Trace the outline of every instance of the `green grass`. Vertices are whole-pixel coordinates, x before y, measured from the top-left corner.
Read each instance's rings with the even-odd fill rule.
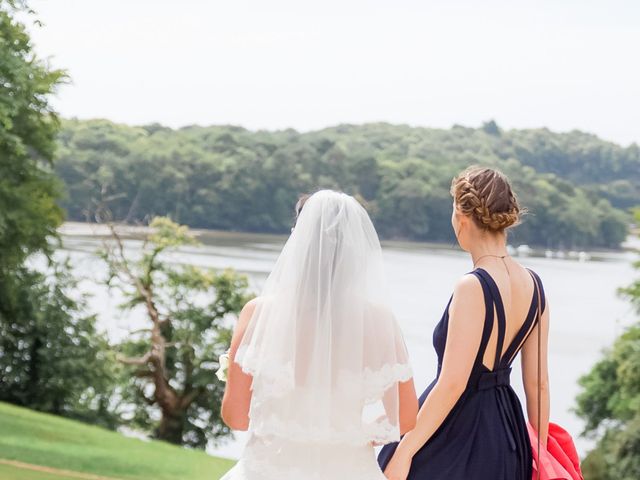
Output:
[[[0,402],[0,458],[50,467],[130,480],[217,480],[233,465],[233,461],[209,456],[203,452],[184,449],[163,442],[132,439],[111,431],[62,418],[29,410]],[[4,480],[59,480],[63,477],[0,465],[0,478]]]
[[[62,480],[64,477],[47,473],[32,471],[5,465],[0,465],[0,478],[3,480]]]

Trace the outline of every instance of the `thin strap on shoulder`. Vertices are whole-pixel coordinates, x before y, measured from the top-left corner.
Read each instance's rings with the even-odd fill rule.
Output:
[[[494,320],[494,302],[489,283],[487,281],[484,277],[477,269],[469,273],[476,275],[475,276],[479,279],[483,292],[485,307],[485,316],[481,342],[476,358],[474,362],[474,368],[479,362],[482,363],[485,351],[490,338]]]
[[[506,364],[511,364],[520,349],[524,344],[535,327],[536,323],[536,315],[538,307],[538,289],[536,286],[536,280],[532,275],[532,279],[534,283],[534,289],[531,302],[530,307],[524,322],[504,354],[503,358],[506,359]]]
[[[492,369],[495,369],[499,367],[506,333],[506,316],[502,299],[498,286],[490,275],[483,269],[479,269],[478,272],[485,280],[489,286],[495,304],[495,308],[497,316],[498,332],[495,356]]]
[[[527,270],[531,273],[534,278],[534,280],[536,283],[540,293],[540,297],[541,307],[540,312],[541,316],[544,312],[546,307],[546,297],[543,285],[541,280],[539,276],[536,272],[531,269],[527,268]]]
[[[534,279],[534,287],[538,296],[536,312],[537,336],[537,424],[536,428],[537,446],[537,458],[540,458],[540,451],[541,441],[540,437],[541,423],[541,342],[542,328],[541,324],[542,318],[542,313],[544,308],[542,301],[544,298],[544,293],[542,290],[541,282],[537,274],[531,270],[529,270]],[[540,480],[540,468],[537,468],[536,480]]]
[[[544,296],[539,278],[533,271],[527,268],[527,270],[532,278],[534,286],[531,304],[526,319],[509,347],[504,355],[507,364],[511,364],[520,349],[526,342],[538,323],[539,323],[541,304],[544,305]]]

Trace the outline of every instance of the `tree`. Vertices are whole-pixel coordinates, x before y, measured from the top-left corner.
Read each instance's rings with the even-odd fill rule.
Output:
[[[69,275],[69,265],[51,263],[46,274],[21,267],[11,277],[13,284],[10,291],[16,295],[6,295],[7,289],[0,300],[0,400],[38,410],[115,428],[118,423],[111,404],[115,375],[113,357],[109,352],[106,336],[96,331],[96,316],[86,313],[86,298],[75,300],[70,296],[77,287],[76,281]]]
[[[53,160],[59,126],[58,117],[49,104],[49,97],[66,77],[63,71],[53,69],[35,55],[25,25],[15,17],[33,18],[33,13],[23,1],[0,0],[0,252],[0,393],[0,399],[35,409],[115,427],[115,419],[110,413],[110,385],[112,377],[111,365],[104,336],[96,331],[94,315],[87,314],[84,299],[74,300],[71,295],[76,286],[66,263],[55,262],[52,255],[58,240],[56,229],[62,220],[62,211],[58,205],[61,192],[60,185],[53,172]],[[36,256],[47,266],[43,272],[33,270],[26,263]]]
[[[198,243],[186,227],[177,225],[166,217],[157,217],[150,224],[151,232],[145,238],[140,257],[131,259],[125,250],[125,245],[116,227],[111,225],[111,238],[106,244],[102,255],[109,268],[108,286],[121,290],[126,300],[122,307],[125,312],[139,307],[144,313],[148,327],[131,333],[130,339],[119,345],[119,361],[128,366],[122,391],[125,403],[131,403],[133,409],[132,424],[152,433],[154,437],[173,443],[203,448],[209,440],[228,433],[228,428],[220,422],[219,409],[224,386],[216,380],[217,359],[230,342],[229,320],[238,313],[250,297],[247,293],[247,279],[229,270],[218,272],[193,266],[174,267],[165,256],[172,251]]]
[[[501,134],[501,130],[497,124],[494,120],[489,120],[491,121],[484,122],[482,126],[482,128],[487,134],[491,135],[498,136]]]
[[[25,25],[13,19],[16,13],[31,13],[24,2],[0,0],[0,252],[0,289],[4,282],[2,277],[10,274],[11,269],[19,265],[30,253],[48,250],[48,237],[55,236],[55,230],[62,219],[62,211],[57,204],[61,187],[52,171],[52,163],[59,123],[57,116],[49,104],[49,97],[64,79],[64,72],[52,69],[35,55]]]
[[[523,204],[532,212],[513,233],[514,241],[551,248],[618,247],[627,235],[629,219],[623,210],[629,202],[640,201],[640,160],[637,149],[619,147],[581,133],[558,134],[545,130],[501,130],[490,123],[479,129],[455,127],[449,130],[430,129],[386,124],[343,125],[314,132],[254,132],[232,126],[188,127],[176,130],[155,126],[131,127],[102,120],[64,120],[57,171],[66,184],[70,195],[63,204],[71,218],[84,220],[96,204],[107,203],[115,219],[129,223],[146,222],[155,215],[165,215],[190,227],[261,232],[286,233],[291,226],[292,208],[299,194],[332,187],[365,198],[381,237],[452,242],[450,184],[452,177],[472,163],[499,168],[510,176]],[[616,188],[621,181],[626,187]]]
[[[589,373],[580,379],[582,390],[577,399],[577,413],[586,420],[585,433],[597,439],[596,448],[588,454],[584,462],[585,478],[589,480],[630,480],[640,478],[640,321],[627,328]],[[640,315],[640,280],[636,280],[629,286],[621,289],[621,293],[630,300]],[[636,262],[634,266],[640,270],[640,262]],[[636,215],[640,221],[640,211]]]

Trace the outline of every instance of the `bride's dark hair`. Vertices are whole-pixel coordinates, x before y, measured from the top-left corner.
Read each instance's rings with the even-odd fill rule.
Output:
[[[295,208],[295,216],[293,222],[293,228],[296,225],[298,218],[301,213],[305,203],[311,196],[311,194],[303,194],[301,195],[300,195],[296,203]]]
[[[306,202],[311,196],[311,194],[304,194],[299,197],[299,198],[295,206],[295,214],[296,218],[299,216]]]
[[[292,225],[294,228],[305,204],[308,200],[313,194],[311,193],[307,193],[299,196],[294,209],[295,215]],[[359,195],[355,195],[354,197],[363,208],[368,211],[368,206],[366,200]]]

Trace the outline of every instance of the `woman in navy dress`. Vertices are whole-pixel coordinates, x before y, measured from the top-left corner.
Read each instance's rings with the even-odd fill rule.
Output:
[[[507,178],[493,169],[470,167],[453,180],[451,190],[453,201],[452,225],[460,246],[471,255],[474,269],[460,279],[433,334],[433,342],[438,358],[437,376],[420,397],[420,410],[415,428],[404,435],[400,442],[387,445],[381,450],[378,461],[389,480],[532,480],[532,453],[522,406],[510,384],[511,363],[520,351],[529,423],[536,427],[540,419],[540,436],[542,445],[547,445],[549,402],[547,363],[548,309],[539,277],[532,271],[524,268],[507,254],[506,229],[519,223],[520,207]],[[538,366],[538,334],[541,334],[540,362]],[[539,303],[541,329],[536,320]]]

